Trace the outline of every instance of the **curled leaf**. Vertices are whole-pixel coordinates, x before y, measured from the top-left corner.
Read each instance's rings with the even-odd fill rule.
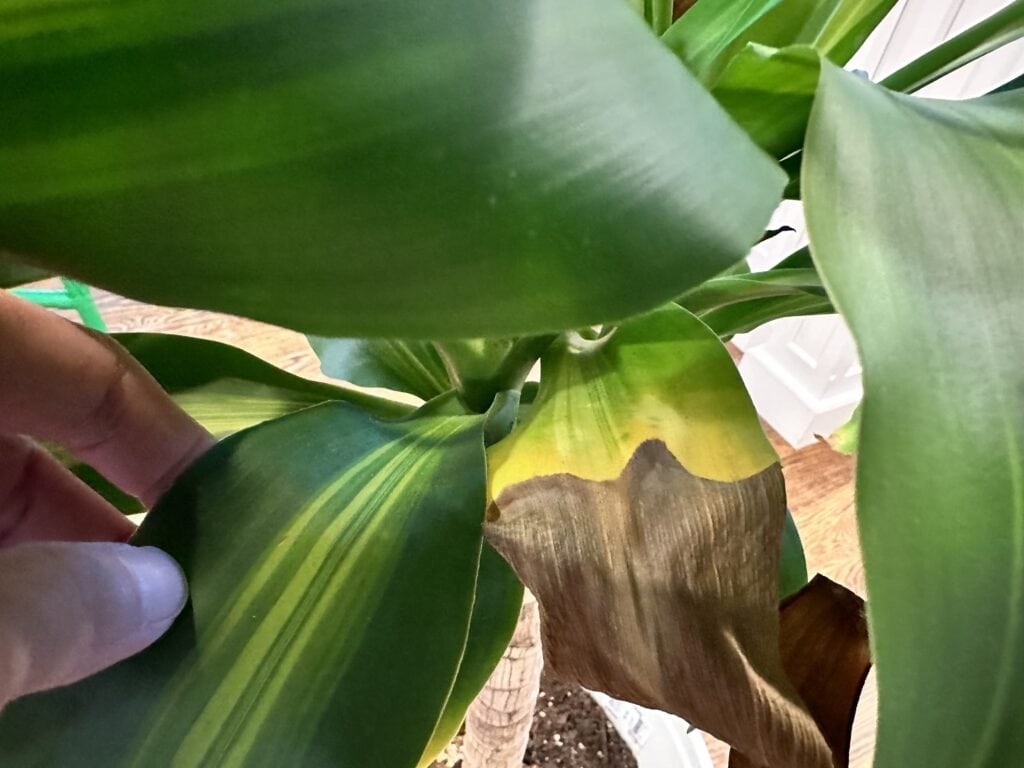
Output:
[[[600,344],[558,346],[545,355],[541,393],[519,430],[489,451],[491,502],[484,534],[539,600],[546,660],[556,672],[587,687],[679,715],[773,767],[812,768],[831,766],[830,750],[787,679],[779,657],[778,570],[786,504],[782,474],[726,350],[707,327],[683,309],[674,306],[628,322]]]
[[[557,673],[581,684],[642,705],[673,712],[772,766],[830,766],[827,747],[787,681],[779,660],[776,580],[779,532],[785,513],[784,485],[778,464],[740,482],[724,483],[695,477],[679,464],[660,441],[644,442],[617,480],[595,482],[563,474],[539,478],[507,490],[492,507],[486,534],[493,545],[508,559],[541,603],[545,659]]]
[[[781,609],[780,648],[785,671],[807,705],[832,750],[836,768],[848,768],[851,732],[861,691],[871,665],[868,633],[864,601],[848,589],[819,574],[802,590],[782,603]],[[755,768],[755,764],[735,750],[730,755],[729,768]]]

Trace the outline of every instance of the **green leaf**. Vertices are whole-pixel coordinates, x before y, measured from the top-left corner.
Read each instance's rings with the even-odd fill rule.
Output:
[[[774,269],[742,275],[733,275],[713,278],[683,295],[677,302],[696,315],[719,307],[765,297],[811,294],[821,297],[827,296],[816,270],[812,268],[795,269]]]
[[[859,441],[860,419],[860,404],[855,410],[848,421],[836,429],[828,439],[830,446],[837,452],[849,455],[856,454]]]
[[[713,83],[712,91],[716,98],[757,144],[780,160],[801,149],[817,86],[821,56],[843,64],[852,56],[894,4],[894,0],[784,0],[749,30],[746,36],[747,45],[736,52]]]
[[[695,76],[707,85],[713,83],[724,65],[736,50],[746,42],[745,33],[759,19],[773,7],[779,4],[780,0],[702,0],[676,21],[663,36],[664,43],[677,54]]]
[[[737,334],[749,332],[766,323],[782,318],[826,314],[831,314],[836,311],[828,299],[810,294],[785,296],[767,297],[725,306],[705,313],[700,317],[721,339],[728,339]]]
[[[893,90],[909,93],[916,91],[994,50],[1024,37],[1024,0],[1015,1],[973,26],[944,42],[883,79],[881,84]]]
[[[143,365],[180,406],[215,436],[221,438],[247,427],[330,400],[344,400],[381,417],[398,417],[410,414],[410,405],[371,395],[349,388],[308,380],[282,370],[236,347],[208,340],[164,334],[117,334],[112,337]]]
[[[381,417],[402,417],[412,412],[410,406],[350,389],[308,380],[286,372],[240,349],[218,342],[174,335],[135,333],[111,336],[153,376],[174,401],[216,437],[223,438],[241,429],[331,400],[347,401]],[[90,466],[82,463],[60,446],[52,444],[46,448],[77,476],[124,513],[133,514],[145,511],[140,501],[117,488]]]
[[[830,5],[835,7],[825,18],[814,39],[814,47],[830,60],[838,64],[845,64],[860,49],[872,32],[896,4],[898,0],[833,0],[822,5]]]
[[[644,0],[645,10],[645,17],[656,35],[662,35],[672,23],[673,11],[673,0]]]
[[[515,342],[510,339],[494,339],[478,338],[438,342],[435,346],[449,377],[463,400],[472,411],[481,412],[489,408],[495,394],[500,390],[509,389],[521,383],[521,380],[510,385],[499,385],[493,380]]]
[[[835,311],[815,270],[811,267],[789,267],[784,265],[804,263],[806,248],[788,257],[780,266],[764,272],[713,278],[679,298],[680,304],[697,315],[722,338],[749,331],[766,322],[783,317],[831,313]]]
[[[489,408],[499,392],[521,389],[527,377],[544,351],[549,347],[555,337],[554,333],[515,339],[470,339],[437,343],[436,347],[443,360],[451,380],[457,388],[460,398],[472,412],[482,412]]]
[[[622,0],[594,0],[585,7],[539,0],[368,4],[357,0],[247,0],[105,3],[84,14],[80,6],[29,0],[1,13],[0,90],[5,98],[0,127],[0,244],[59,272],[151,302],[224,310],[326,336],[442,339],[539,333],[618,319],[659,305],[735,262],[759,236],[781,194],[784,177],[752,144]]]
[[[1024,72],[1021,75],[996,88],[990,93],[1000,93],[1024,88]]]
[[[691,474],[721,482],[732,482],[752,476],[774,463],[777,458],[761,427],[745,388],[727,351],[703,323],[674,303],[629,321],[595,341],[570,333],[554,343],[542,358],[542,385],[528,416],[510,436],[488,449],[489,493],[496,500],[504,489],[533,478],[557,473],[601,481],[617,478],[641,444],[654,440],[663,442],[669,451]]]
[[[189,576],[192,602],[167,635],[150,649],[80,684],[18,701],[0,713],[0,759],[4,766],[224,766],[415,766],[440,717],[465,648],[480,557],[485,475],[481,417],[421,417],[385,423],[345,403],[330,403],[262,425],[223,441],[189,469],[147,517],[134,542],[162,547],[175,556]]]
[[[801,148],[819,76],[820,56],[813,48],[803,45],[774,49],[750,43],[732,59],[712,89],[714,95],[726,110],[757,144],[774,157],[782,158]]]
[[[795,44],[809,44],[813,42],[821,28],[822,22],[840,0],[783,0],[756,24],[751,27],[745,36],[744,43],[757,43],[767,46],[779,48]]]
[[[809,246],[805,246],[790,254],[772,268],[773,270],[792,269],[811,269],[815,268],[815,264],[811,255]]]
[[[1021,250],[1024,231],[1024,93],[1012,91],[965,102],[923,100],[896,94],[827,66],[810,124],[803,175],[809,233],[817,268],[857,340],[864,369],[865,390],[857,467],[858,519],[867,576],[872,644],[878,668],[880,711],[876,767],[916,765],[949,768],[1017,765],[1021,759],[1020,723],[1024,721],[1024,667],[1018,662],[1024,639],[1024,401],[1024,371],[1018,356],[1023,344]]]
[[[430,342],[380,339],[332,339],[310,336],[309,341],[320,360],[323,374],[360,386],[385,388],[413,394],[425,400],[429,400],[451,389],[452,385],[448,378],[443,362]]]
[[[22,263],[12,255],[0,250],[0,289],[11,288],[51,276],[48,272]]]
[[[716,86],[724,69],[735,64],[736,57],[753,44],[756,49],[795,47],[799,49],[808,47],[838,63],[845,63],[863,44],[871,32],[895,4],[895,0],[726,0],[702,0],[665,33],[663,40],[705,84]],[[780,94],[790,93],[781,89],[784,82],[777,84]],[[738,73],[740,79],[748,73]],[[750,65],[740,66],[749,71]]]
[[[791,180],[783,193],[787,199],[800,199],[800,172],[803,138],[817,86],[817,63],[811,61],[796,48],[773,51],[751,46],[738,54],[715,86],[713,93],[726,109],[759,145],[778,158]],[[1000,47],[1021,37],[1024,32],[1024,0],[1016,0],[1011,5],[939,46],[883,80],[882,84],[894,90],[910,93]],[[1014,80],[994,92],[1020,87]]]
[[[801,590],[808,582],[807,568],[802,541],[791,512],[787,509],[782,535],[781,554],[779,566],[779,599],[781,600]]]
[[[483,687],[509,644],[517,623],[523,598],[523,589],[510,566],[485,542],[482,549],[474,603],[465,652],[462,658],[456,679],[442,715],[420,762],[420,766],[428,766],[458,732],[470,704]]]
[[[794,45],[809,45],[836,63],[845,64],[895,4],[897,0],[784,0],[748,32],[748,41],[778,48]]]

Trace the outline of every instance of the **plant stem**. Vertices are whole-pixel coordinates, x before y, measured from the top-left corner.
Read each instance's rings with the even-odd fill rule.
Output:
[[[496,394],[502,391],[520,389],[533,366],[539,357],[556,338],[556,333],[524,337],[513,341],[497,364],[491,363],[488,352],[478,355],[474,354],[474,342],[435,342],[435,346],[464,405],[473,412],[482,413],[488,410]]]
[[[1024,0],[1017,0],[975,25],[939,45],[882,80],[880,84],[890,89],[906,93],[912,93],[939,79],[945,75],[994,50],[1024,36]]]

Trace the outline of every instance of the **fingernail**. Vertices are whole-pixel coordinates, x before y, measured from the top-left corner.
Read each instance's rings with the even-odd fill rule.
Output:
[[[188,598],[188,587],[183,571],[172,557],[156,547],[127,547],[118,554],[121,560],[131,573],[137,584],[145,619],[148,624],[168,624],[181,612]]]

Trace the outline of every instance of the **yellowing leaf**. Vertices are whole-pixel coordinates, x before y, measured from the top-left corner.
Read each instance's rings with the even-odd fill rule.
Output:
[[[519,429],[489,451],[491,503],[484,534],[539,600],[546,661],[561,675],[614,696],[678,714],[772,768],[824,768],[831,765],[830,749],[786,677],[779,655],[778,573],[786,505],[782,475],[729,355],[710,329],[683,309],[673,306],[630,321],[602,341],[563,343],[544,356],[545,376],[539,398]]]
[[[504,489],[533,477],[564,472],[591,481],[616,479],[638,447],[646,440],[661,439],[682,464],[695,475],[723,481],[737,480],[755,474],[775,461],[775,455],[758,424],[754,410],[726,350],[708,328],[688,312],[676,306],[668,306],[623,324],[608,336],[595,341],[575,337],[554,345],[542,359],[543,386],[522,427],[488,452],[490,498],[497,498]]]

